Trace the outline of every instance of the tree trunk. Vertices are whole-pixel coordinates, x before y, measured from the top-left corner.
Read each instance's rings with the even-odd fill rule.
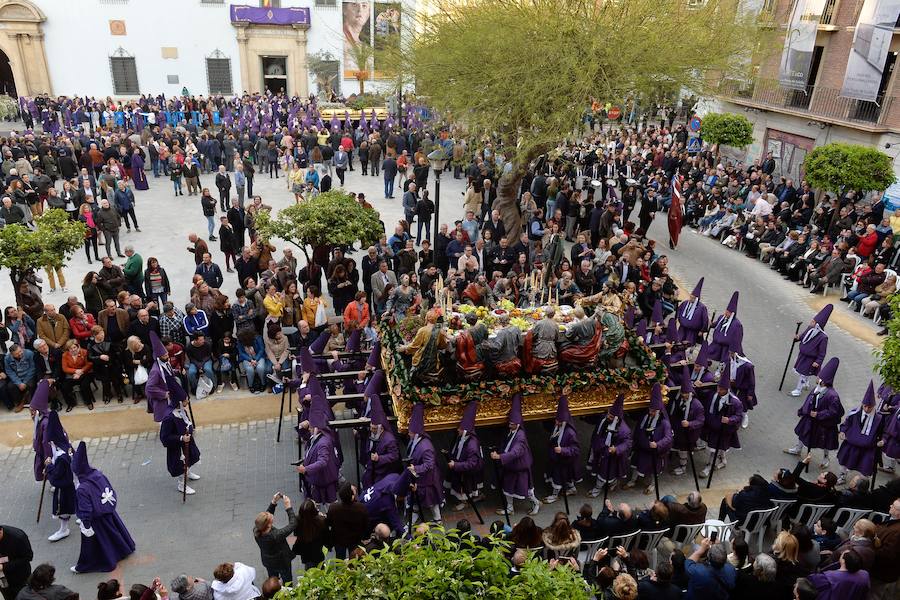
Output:
[[[21,282],[25,280],[26,271],[14,267],[10,269],[10,279],[12,283],[15,298],[17,306],[21,306],[22,302],[20,291]]]
[[[507,239],[510,245],[517,243],[521,234],[523,225],[523,218],[520,212],[518,192],[525,173],[523,169],[515,166],[510,172],[505,174],[499,179],[497,187],[497,195],[491,208],[498,210],[503,221]]]

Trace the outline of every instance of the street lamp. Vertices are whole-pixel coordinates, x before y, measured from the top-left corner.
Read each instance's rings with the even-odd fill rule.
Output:
[[[437,243],[437,237],[439,233],[440,189],[440,175],[445,168],[448,161],[445,150],[441,147],[439,147],[427,155],[431,167],[435,175],[435,195],[434,232],[433,243]]]

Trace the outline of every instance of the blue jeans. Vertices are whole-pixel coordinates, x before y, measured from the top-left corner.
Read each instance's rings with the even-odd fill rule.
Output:
[[[214,220],[214,216],[207,216],[206,215],[209,238],[213,237],[215,224]]]
[[[871,295],[868,293],[856,291],[849,291],[846,297],[852,302],[862,303],[862,301]]]
[[[156,158],[151,160],[152,169],[154,176],[155,177],[159,177],[160,173],[160,162],[159,158]]]
[[[247,379],[249,387],[253,388],[255,380],[258,378],[260,384],[264,384],[264,379],[269,369],[269,363],[264,357],[258,360],[255,368],[251,365],[249,361],[243,361],[243,366]]]
[[[180,177],[177,179],[173,180],[174,191],[176,194],[183,193],[182,190],[182,180]]]
[[[384,194],[386,198],[393,196],[394,184],[394,178],[384,178]]]
[[[195,364],[192,363],[188,365],[188,377],[191,390],[195,392],[197,386],[199,374],[198,373],[199,370]],[[202,369],[205,375],[213,382],[214,387],[216,384],[216,380],[213,368],[212,361],[209,360],[203,363]]]

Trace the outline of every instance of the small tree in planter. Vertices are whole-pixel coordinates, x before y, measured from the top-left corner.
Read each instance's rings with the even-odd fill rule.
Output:
[[[701,133],[704,141],[718,146],[725,145],[741,149],[753,143],[753,124],[745,116],[729,113],[709,113],[703,119]]]
[[[896,178],[893,171],[891,157],[874,148],[861,145],[838,143],[831,143],[814,149],[806,156],[804,163],[805,177],[813,188],[840,193],[848,190],[869,191],[882,191],[895,182]]]
[[[358,82],[360,95],[365,94],[365,82],[371,78],[371,64],[373,61],[375,50],[371,45],[363,42],[350,45],[349,54],[353,60],[355,71],[352,73]]]

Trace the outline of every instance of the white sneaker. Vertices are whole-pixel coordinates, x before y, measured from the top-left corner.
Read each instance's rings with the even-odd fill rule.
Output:
[[[191,480],[199,480],[201,477],[197,474],[193,472],[189,471],[188,472],[188,479]]]
[[[702,440],[698,440],[696,445],[695,450],[704,450],[708,447],[706,442]]]
[[[795,389],[791,391],[790,394],[792,397],[799,397],[801,393],[801,390],[797,389]]]
[[[177,489],[178,492],[188,495],[192,495],[196,493],[194,489],[189,486],[185,487],[182,482],[179,482]]]
[[[223,390],[225,386],[225,383],[220,383],[217,388],[216,393],[221,393]]]
[[[820,470],[824,470],[828,468],[830,464],[830,460],[826,457],[819,465]]]
[[[532,504],[532,508],[528,511],[528,514],[533,516],[538,514],[541,506],[540,502],[536,502]]]
[[[71,572],[75,574],[76,574],[80,573],[76,570],[76,566],[71,566],[70,569]]]
[[[544,504],[551,504],[556,502],[559,500],[559,496],[556,494],[551,494],[542,500]]]
[[[684,467],[679,466],[674,469],[673,470],[673,475],[678,476],[684,475],[686,471]]]
[[[70,535],[70,531],[68,527],[64,528],[66,529],[61,529],[57,531],[48,537],[48,541],[55,542],[65,538]]]
[[[452,508],[453,511],[458,512],[463,510],[467,507],[465,503],[460,503],[455,505]]]
[[[704,478],[709,476],[711,469],[711,467],[708,463],[703,469],[700,474]]]
[[[514,514],[514,511],[512,507],[508,507],[505,511],[503,508],[499,508],[494,512],[498,515],[503,516],[508,513],[511,518]]]
[[[791,455],[797,456],[799,455],[801,450],[798,446],[793,446],[795,447],[788,448],[783,450],[783,452],[788,454]]]
[[[745,411],[743,414],[741,426],[744,430],[748,427],[749,423],[749,413]]]
[[[595,498],[600,496],[602,492],[602,488],[593,487],[590,491],[589,491],[587,495],[592,498]]]

